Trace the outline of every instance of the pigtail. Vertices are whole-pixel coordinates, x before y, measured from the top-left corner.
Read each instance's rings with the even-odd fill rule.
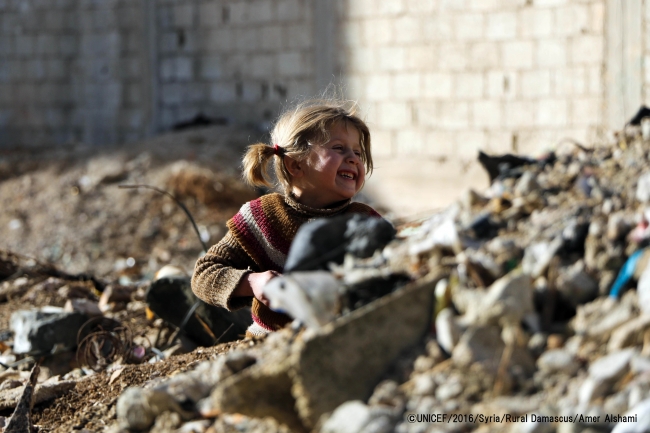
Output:
[[[271,183],[269,180],[269,163],[275,154],[274,147],[262,143],[256,143],[248,147],[243,159],[243,178],[249,185],[257,187],[265,186],[266,187],[271,187]]]

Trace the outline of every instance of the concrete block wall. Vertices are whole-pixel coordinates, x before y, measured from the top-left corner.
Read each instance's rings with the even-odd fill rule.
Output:
[[[426,155],[434,158],[467,160],[476,158],[477,149],[499,152],[539,153],[566,137],[589,143],[601,136],[605,103],[604,75],[605,65],[605,0],[394,0],[383,2],[368,0],[341,0],[339,11],[343,35],[340,42],[339,56],[350,96],[358,100],[366,110],[374,134],[376,154],[388,156]]]
[[[227,121],[267,123],[275,118],[281,104],[300,95],[313,95],[316,91],[314,64],[314,48],[311,2],[303,0],[203,0],[187,1],[161,0],[157,2],[158,62],[160,129],[166,129],[177,123],[189,120],[200,113],[212,118],[219,118]]]

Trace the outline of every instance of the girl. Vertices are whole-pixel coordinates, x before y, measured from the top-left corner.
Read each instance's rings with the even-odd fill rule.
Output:
[[[299,227],[304,223],[315,218],[351,213],[379,216],[371,207],[350,200],[364,185],[366,172],[370,173],[373,168],[369,128],[355,113],[356,106],[333,100],[312,100],[282,114],[271,132],[272,145],[260,143],[249,146],[243,161],[245,181],[254,186],[270,186],[268,166],[272,161],[275,176],[282,193],[269,194],[243,205],[238,213],[227,222],[228,232],[220,242],[210,248],[206,255],[197,261],[192,279],[192,289],[197,296],[207,303],[231,310],[251,305],[253,324],[248,328],[247,337],[260,336],[279,329],[292,320],[289,316],[270,310],[263,292],[264,285],[282,271],[292,241]]]

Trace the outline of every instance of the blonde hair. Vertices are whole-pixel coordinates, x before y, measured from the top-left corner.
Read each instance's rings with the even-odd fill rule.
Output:
[[[325,144],[329,139],[329,130],[333,124],[343,121],[352,125],[356,128],[360,135],[361,159],[369,175],[373,169],[370,135],[369,129],[363,120],[357,116],[358,107],[355,102],[338,99],[312,99],[301,103],[283,113],[275,124],[271,133],[271,144],[259,143],[248,146],[247,151],[243,159],[243,176],[245,181],[253,186],[260,186],[270,187],[274,185],[269,172],[269,164],[272,160],[273,171],[277,181],[275,184],[281,188],[286,195],[290,191],[291,181],[290,175],[284,164],[284,156],[288,156],[299,161],[304,160],[310,151],[312,145]]]

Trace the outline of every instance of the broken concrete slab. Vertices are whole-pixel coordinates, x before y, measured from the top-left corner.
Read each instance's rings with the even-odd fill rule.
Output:
[[[321,415],[333,410],[345,401],[368,398],[386,370],[402,352],[418,343],[431,325],[435,284],[441,278],[436,276],[405,287],[357,310],[329,324],[311,337],[298,342],[294,351],[295,363],[291,371],[293,382],[292,393],[296,400],[296,408],[306,427],[313,427]],[[401,320],[391,320],[397,316]]]
[[[14,333],[14,352],[18,354],[27,353],[50,353],[55,346],[71,349],[77,345],[77,335],[79,330],[88,319],[86,315],[76,312],[65,312],[62,308],[54,307],[45,307],[39,310],[20,310],[13,313],[10,319],[10,327]]]

